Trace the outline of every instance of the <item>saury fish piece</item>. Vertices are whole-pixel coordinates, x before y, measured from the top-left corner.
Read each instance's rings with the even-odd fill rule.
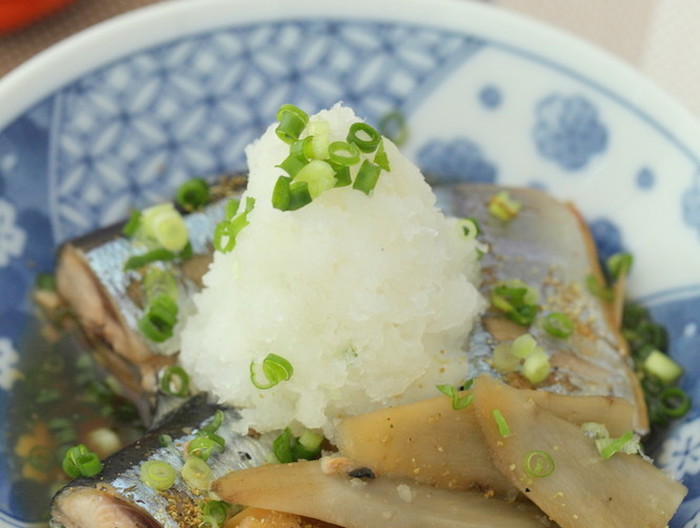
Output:
[[[194,437],[197,430],[208,423],[220,407],[208,402],[205,394],[194,397],[163,418],[159,425],[134,444],[105,459],[103,471],[95,477],[77,479],[58,492],[53,502],[51,512],[51,527],[56,528],[132,528],[155,527],[174,528],[199,525],[201,521],[199,506],[204,496],[189,487],[179,475],[170,490],[156,491],[140,480],[140,465],[147,460],[161,460],[169,463],[179,474],[184,464],[183,446]],[[228,472],[261,464],[270,456],[270,441],[234,434],[226,426],[227,422],[238,419],[237,413],[230,409],[223,409],[225,414],[223,424],[217,432],[227,443],[223,453],[213,455],[209,460],[215,478]],[[173,440],[172,445],[165,447],[160,444],[160,435],[169,435]]]

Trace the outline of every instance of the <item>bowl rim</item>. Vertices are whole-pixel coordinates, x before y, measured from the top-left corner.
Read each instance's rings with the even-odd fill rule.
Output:
[[[380,5],[374,0],[356,0],[351,4],[342,0],[296,0],[289,2],[278,0],[171,0],[138,8],[89,27],[42,51],[4,76],[0,81],[0,131],[35,105],[85,74],[141,50],[225,27],[238,27],[270,21],[333,19],[400,23],[470,34],[541,59],[574,76],[582,77],[627,106],[639,109],[689,154],[693,151],[700,152],[700,120],[680,102],[634,68],[605,50],[566,31],[501,7],[462,0],[384,0]],[[696,138],[691,149],[677,137]]]

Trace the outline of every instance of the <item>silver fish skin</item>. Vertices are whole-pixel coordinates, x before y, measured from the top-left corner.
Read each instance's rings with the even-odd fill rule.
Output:
[[[612,306],[590,292],[586,285],[589,275],[603,280],[593,240],[582,217],[572,205],[558,200],[540,190],[477,184],[459,185],[440,193],[450,214],[455,216],[477,218],[481,232],[477,238],[490,248],[482,257],[482,293],[488,299],[493,286],[499,281],[519,279],[535,289],[539,293],[538,316],[533,324],[527,328],[512,323],[500,312],[492,308],[485,313],[469,339],[469,377],[487,373],[512,385],[524,388],[534,388],[572,395],[618,396],[627,400],[637,407],[635,428],[640,434],[648,431],[648,420],[645,402],[639,381],[633,370],[628,348],[613,321]],[[492,367],[491,359],[496,345],[513,339],[526,332],[530,333],[549,355],[552,369],[547,379],[533,387],[523,377],[516,374],[502,374]],[[541,317],[551,312],[565,313],[574,323],[574,332],[567,340],[553,337],[542,328]],[[488,212],[488,202],[495,194],[504,191],[522,206],[516,217],[509,221],[501,220]]]
[[[235,175],[221,180],[211,191],[216,200],[202,210],[184,215],[194,256],[184,261],[157,262],[152,265],[165,270],[175,278],[179,292],[179,318],[172,337],[162,343],[156,343],[144,337],[138,328],[138,321],[143,316],[142,295],[143,276],[138,270],[124,271],[123,266],[130,257],[142,254],[148,249],[121,234],[123,223],[96,231],[66,243],[59,250],[56,275],[58,292],[75,314],[81,328],[97,358],[121,383],[127,396],[140,403],[142,415],[148,416],[155,403],[152,397],[156,391],[158,374],[163,367],[173,364],[179,348],[179,332],[193,294],[201,288],[199,282],[211,259],[213,233],[218,222],[223,218],[227,199],[239,197],[245,185],[245,176]],[[147,401],[143,402],[143,395],[147,395]]]
[[[239,418],[234,410],[209,403],[206,395],[201,394],[191,398],[162,419],[158,424],[135,443],[105,459],[103,472],[93,478],[80,478],[70,483],[56,494],[52,503],[50,528],[182,528],[199,525],[199,505],[208,495],[190,488],[179,475],[184,463],[183,446],[194,438],[197,430],[209,423],[218,409],[224,412],[224,421],[216,433],[225,439],[226,445],[223,453],[212,455],[208,462],[216,479],[232,471],[262,465],[271,455],[271,439],[265,436],[259,439],[232,433],[226,424]],[[140,465],[147,460],[160,460],[168,463],[179,473],[175,483],[168,491],[157,491],[142,482],[140,478]],[[171,435],[173,443],[167,447],[161,446],[160,435]]]

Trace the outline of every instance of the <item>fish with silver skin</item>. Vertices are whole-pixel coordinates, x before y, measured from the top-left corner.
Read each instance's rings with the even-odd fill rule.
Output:
[[[226,447],[222,453],[212,455],[208,462],[216,479],[231,471],[257,466],[269,459],[271,452],[271,438],[255,438],[232,433],[226,424],[238,419],[236,411],[209,402],[206,395],[201,394],[191,398],[168,414],[139,440],[104,460],[104,469],[99,475],[89,478],[78,478],[57,493],[52,503],[50,526],[54,528],[176,528],[200,525],[200,505],[208,496],[191,488],[179,475],[185,461],[182,448],[196,436],[198,430],[210,423],[218,409],[224,413],[224,420],[216,433],[225,439]],[[158,491],[145,484],[140,478],[140,467],[146,460],[160,460],[168,463],[176,470],[178,475],[172,487],[165,491]],[[173,442],[167,446],[161,445],[161,435],[169,435]]]
[[[174,330],[174,336],[162,343],[156,343],[145,337],[138,328],[138,321],[144,315],[143,296],[143,276],[138,270],[124,271],[123,267],[128,258],[145,253],[146,247],[122,235],[123,222],[87,234],[63,244],[59,250],[56,277],[58,293],[74,313],[95,357],[121,384],[126,395],[136,402],[144,419],[148,422],[155,407],[154,396],[157,392],[158,374],[164,367],[174,364],[179,346],[178,336],[182,317]],[[210,189],[211,203],[201,210],[184,215],[194,256],[187,259],[153,264],[170,273],[175,278],[179,292],[179,310],[181,314],[187,311],[192,294],[201,289],[201,278],[211,261],[213,232],[217,224],[223,217],[228,199],[240,196],[247,179],[241,175],[222,176]]]
[[[574,334],[567,340],[552,338],[537,323],[528,328],[511,323],[500,311],[490,309],[485,313],[470,336],[468,377],[488,373],[514,386],[533,388],[525,378],[516,374],[502,374],[493,368],[490,361],[495,347],[500,343],[510,341],[525,332],[531,333],[550,356],[553,371],[535,388],[573,395],[620,396],[638,407],[635,431],[642,433],[648,432],[648,417],[641,387],[633,371],[626,344],[618,331],[612,309],[584,287],[588,276],[602,278],[593,242],[584,221],[572,205],[564,203],[537,189],[511,188],[481,184],[457,184],[434,189],[447,215],[476,218],[482,231],[478,238],[489,247],[482,260],[482,292],[487,299],[494,284],[501,280],[519,279],[537,290],[541,300],[540,315],[555,311],[566,313],[574,321]],[[107,368],[119,378],[132,396],[148,395],[152,407],[159,369],[174,362],[178,339],[176,334],[167,343],[168,351],[141,335],[135,323],[143,312],[133,291],[140,278],[137,272],[123,272],[122,267],[126,258],[140,251],[131,241],[121,236],[100,237],[98,232],[65,244],[60,252],[57,275],[59,291],[76,313],[82,328]],[[182,312],[186,311],[192,294],[201,288],[201,278],[211,258],[213,229],[223,213],[221,202],[186,217],[196,261],[166,263],[180,284]],[[504,190],[523,207],[512,221],[503,221],[489,213],[488,203],[495,194]],[[226,184],[227,196],[239,197],[246,179],[239,177]]]

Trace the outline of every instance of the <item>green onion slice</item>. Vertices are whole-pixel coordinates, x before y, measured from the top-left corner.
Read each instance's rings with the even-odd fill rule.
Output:
[[[137,236],[142,236],[147,240],[154,240],[160,247],[173,252],[177,252],[182,251],[188,242],[188,229],[181,214],[175,209],[172,203],[165,203],[150,207],[142,211],[140,226],[138,230]]]
[[[280,463],[289,463],[297,461],[293,454],[293,448],[296,442],[296,440],[289,428],[286,428],[279,436],[277,436],[273,442],[273,453],[276,459]]]
[[[452,408],[455,410],[460,410],[465,408],[471,404],[473,400],[473,393],[470,392],[461,396],[457,388],[448,384],[442,384],[434,386],[441,392],[452,399]]]
[[[179,311],[176,301],[168,295],[162,294],[150,301],[144,314],[138,321],[138,329],[149,339],[158,343],[163,342],[172,337],[174,328],[177,322],[178,311]]]
[[[229,220],[223,220],[216,227],[213,238],[213,244],[216,250],[226,253],[232,251],[235,246],[236,238],[240,231],[248,225],[248,214],[253,210],[255,203],[255,199],[247,196],[244,211],[238,215]]]
[[[205,180],[201,178],[193,178],[181,184],[177,189],[175,201],[181,208],[187,211],[193,211],[199,209],[208,203],[210,199],[210,195],[209,186]]]
[[[271,388],[284,381],[288,380],[292,377],[294,370],[290,362],[284,358],[274,353],[270,353],[264,359],[262,363],[262,371],[267,381],[266,383],[260,383],[257,378],[256,367],[255,361],[250,363],[250,377],[251,381],[256,388],[263,390]]]
[[[404,115],[397,111],[392,111],[383,116],[378,123],[378,128],[381,135],[389,138],[392,142],[398,146],[400,146],[406,142],[409,135],[409,131],[406,119]]]
[[[374,159],[374,163],[378,165],[382,169],[388,172],[391,170],[390,163],[384,147],[384,143],[382,138],[379,143]]]
[[[511,435],[511,431],[509,426],[507,422],[499,409],[493,409],[492,416],[497,426],[499,433],[503,438],[507,437]]]
[[[329,157],[329,161],[337,166],[349,167],[360,162],[360,151],[356,144],[340,141],[334,141],[328,147]]]
[[[541,347],[536,347],[531,355],[525,358],[522,368],[522,374],[534,385],[540,383],[546,379],[551,371],[551,365],[548,356]]]
[[[102,471],[103,465],[98,456],[92,452],[82,443],[67,450],[62,461],[62,470],[71,478],[76,478],[80,476],[87,477],[91,477],[96,475]]]
[[[281,140],[287,143],[291,143],[298,139],[306,126],[309,120],[308,114],[296,106],[291,104],[284,104],[279,109],[276,116],[279,123],[276,129],[276,133]]]
[[[519,213],[522,208],[522,204],[511,198],[510,194],[506,191],[500,191],[491,197],[488,203],[488,210],[491,215],[506,222],[512,221]]]
[[[290,197],[289,210],[297,210],[309,204],[312,200],[307,181],[292,181],[290,185]]]
[[[381,137],[379,133],[370,125],[366,123],[358,122],[351,125],[346,139],[348,143],[355,143],[361,152],[368,153],[374,152],[378,147]]]
[[[186,460],[181,471],[181,476],[188,486],[196,490],[209,490],[214,477],[211,469],[205,461],[199,457],[190,456]]]
[[[685,415],[689,410],[691,406],[691,400],[687,393],[678,387],[669,387],[662,392],[659,398],[660,404],[665,414],[672,418],[679,418]]]
[[[361,191],[368,195],[375,187],[382,169],[382,168],[366,159],[362,164],[353,183],[353,188]]]
[[[321,160],[311,160],[308,164],[303,167],[296,175],[290,187],[290,193],[292,185],[298,182],[306,182],[308,187],[308,191],[312,200],[324,192],[334,187],[336,183],[335,175],[335,171],[329,163]]]
[[[594,296],[604,302],[609,303],[613,302],[614,295],[612,290],[608,287],[600,282],[594,274],[591,274],[586,277],[585,282],[586,289]]]
[[[147,460],[140,466],[140,480],[147,485],[155,490],[164,491],[173,486],[177,476],[177,471],[168,463],[161,460]]]
[[[201,428],[201,431],[209,433],[213,433],[217,431],[221,426],[223,422],[224,418],[224,413],[221,409],[217,409],[217,410],[211,420],[208,424]]]
[[[632,431],[627,431],[618,438],[598,439],[596,442],[599,452],[603,459],[610,459],[612,456],[621,451],[625,451],[626,445],[634,441],[634,435]]]
[[[141,222],[142,213],[138,210],[131,211],[131,213],[126,223],[122,229],[122,234],[127,237],[133,237],[138,230]]]
[[[550,336],[561,339],[565,339],[571,336],[574,330],[574,323],[566,314],[559,312],[552,312],[545,317],[543,323],[543,328]]]
[[[551,455],[544,451],[536,450],[528,453],[525,458],[524,465],[525,472],[530,476],[536,478],[543,478],[552,474],[555,469],[555,463]]]
[[[665,384],[673,384],[683,373],[683,368],[670,357],[657,349],[653,349],[647,356],[642,365],[642,369],[649,374],[658,378]]]
[[[232,505],[222,500],[209,500],[200,507],[201,511],[201,523],[212,528],[219,528],[224,524],[231,515]]]
[[[607,269],[613,279],[617,280],[624,276],[628,275],[631,270],[633,263],[633,256],[628,253],[616,253],[607,259],[606,264]]]
[[[191,456],[195,456],[207,461],[212,455],[221,453],[224,449],[224,445],[222,445],[223,439],[213,433],[209,433],[204,435],[196,437],[187,443],[187,454]]]
[[[277,209],[283,211],[289,210],[291,201],[291,194],[290,190],[291,178],[283,176],[279,176],[272,192],[272,206]]]
[[[496,308],[505,313],[506,317],[516,323],[523,326],[527,326],[531,325],[537,314],[538,291],[518,279],[513,279],[499,282],[492,288],[490,296],[491,304]]]
[[[163,370],[160,386],[161,391],[169,395],[179,397],[186,397],[189,393],[189,388],[190,378],[186,371],[180,366],[175,365],[167,367]]]
[[[458,220],[458,226],[460,230],[460,233],[465,240],[474,240],[481,232],[480,226],[478,222],[475,218],[463,218]]]
[[[352,182],[350,171],[350,168],[346,166],[334,166],[335,172],[335,178],[336,180],[335,187],[342,187],[350,185]]]

